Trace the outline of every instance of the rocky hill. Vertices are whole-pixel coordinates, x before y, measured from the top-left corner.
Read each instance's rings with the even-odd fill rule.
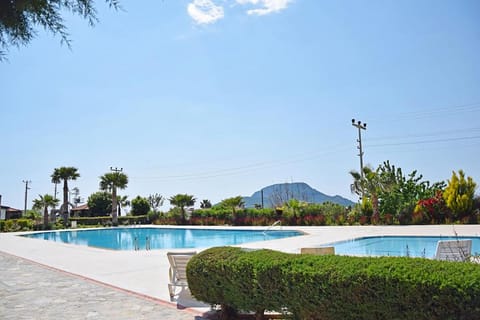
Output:
[[[339,195],[331,196],[327,195],[311,187],[308,184],[302,182],[290,183],[276,184],[265,187],[254,193],[249,197],[244,197],[245,207],[250,208],[255,206],[255,204],[262,205],[262,190],[263,192],[263,202],[265,208],[280,205],[293,198],[302,201],[310,203],[317,203],[330,202],[339,204],[345,206],[350,206],[356,204],[352,201]]]

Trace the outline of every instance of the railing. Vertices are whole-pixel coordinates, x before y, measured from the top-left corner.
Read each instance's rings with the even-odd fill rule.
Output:
[[[281,222],[282,221],[278,220],[276,221],[266,229],[263,232],[264,235],[266,235],[268,231],[269,231],[275,227],[276,226],[280,226],[280,230],[281,228]]]

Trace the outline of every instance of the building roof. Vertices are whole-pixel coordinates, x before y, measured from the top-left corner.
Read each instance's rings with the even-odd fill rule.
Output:
[[[89,210],[88,204],[82,204],[84,205],[80,205],[71,209],[71,211],[80,211]]]

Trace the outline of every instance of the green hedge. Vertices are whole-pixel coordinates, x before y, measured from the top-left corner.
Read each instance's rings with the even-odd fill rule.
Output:
[[[0,220],[0,232],[9,232],[26,231],[30,231],[34,229],[34,221],[30,219],[26,219],[22,218],[23,219],[16,219]]]
[[[480,319],[480,264],[438,261],[419,258],[391,257],[365,257],[297,255],[268,250],[246,251],[239,248],[227,247],[219,247],[204,251],[192,258],[187,267],[188,282],[192,295],[199,300],[212,304],[220,304],[225,314],[231,315],[238,311],[245,312],[253,311],[260,319],[264,310],[281,312],[286,310],[296,319]]]
[[[70,221],[77,221],[77,224],[82,225],[111,225],[112,221],[112,218],[108,216],[99,216],[97,217],[74,217],[70,218]],[[122,225],[140,224],[144,224],[148,223],[148,215],[142,215],[140,216],[122,216],[118,217],[119,224]]]

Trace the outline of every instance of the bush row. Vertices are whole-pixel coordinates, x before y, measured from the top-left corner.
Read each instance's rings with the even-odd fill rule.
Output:
[[[34,229],[34,220],[28,219],[9,219],[7,220],[0,220],[0,232],[9,232],[26,231],[30,231]]]
[[[234,318],[237,312],[255,312],[258,320],[262,318],[265,310],[287,313],[294,319],[480,319],[480,266],[475,264],[429,260],[420,258],[388,257],[365,257],[297,255],[268,250],[247,251],[241,248],[219,247],[203,251],[191,259],[187,267],[187,274],[190,291],[195,298],[208,303],[222,305],[222,318],[227,319]]]
[[[93,225],[100,225],[107,226],[112,224],[112,218],[108,216],[100,216],[98,217],[74,217],[70,218],[70,221],[76,221],[78,225],[92,226]],[[119,225],[143,224],[147,224],[148,218],[146,214],[141,216],[118,216]]]

